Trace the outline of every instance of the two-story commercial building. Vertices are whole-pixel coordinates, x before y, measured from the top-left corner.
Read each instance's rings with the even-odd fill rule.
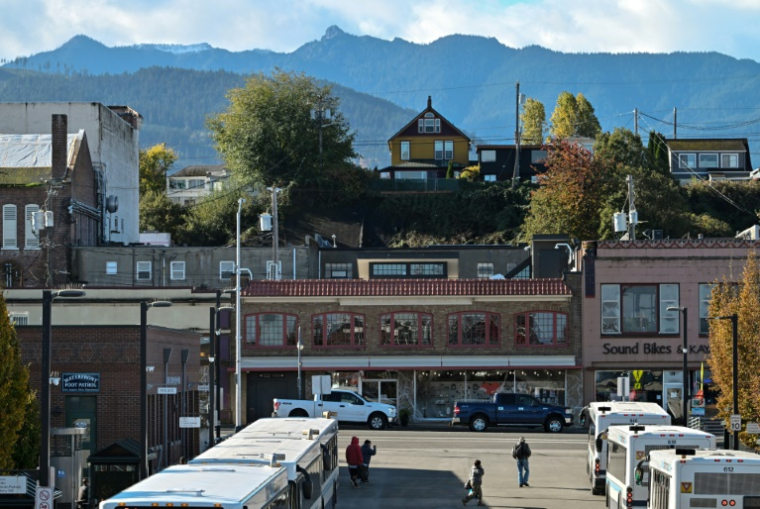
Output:
[[[335,385],[354,388],[366,397],[410,410],[415,421],[450,419],[456,399],[485,399],[497,391],[526,393],[554,403],[580,408],[582,401],[580,358],[580,301],[575,297],[580,290],[580,277],[572,273],[565,279],[501,280],[483,279],[425,279],[254,281],[244,290],[241,326],[244,422],[271,414],[273,397],[297,397],[298,341],[300,333],[304,394],[310,397],[309,377],[315,374],[330,374]]]
[[[585,242],[582,255],[583,269],[583,353],[585,402],[618,399],[618,377],[628,378],[631,392],[624,395],[636,400],[657,402],[667,408],[674,403],[680,404],[683,394],[683,333],[687,333],[688,395],[692,398],[701,387],[709,391],[709,369],[705,364],[709,354],[708,309],[713,285],[720,281],[740,281],[748,252],[757,247],[757,241],[741,239],[679,239],[673,240],[613,241]],[[686,308],[686,315],[675,308]]]

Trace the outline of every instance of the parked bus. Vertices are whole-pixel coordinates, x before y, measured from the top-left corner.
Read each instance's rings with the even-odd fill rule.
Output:
[[[239,432],[188,462],[193,465],[215,465],[263,464],[270,455],[276,453],[285,456],[278,459],[278,463],[286,468],[289,482],[296,483],[304,475],[313,485],[314,496],[309,499],[303,498],[298,507],[306,509],[320,509],[336,506],[339,477],[338,458],[338,422],[332,419],[298,417],[300,418],[269,418],[259,419]]]
[[[151,476],[124,490],[99,505],[100,509],[142,509],[154,507],[218,508],[231,509],[299,509],[298,502],[303,483],[289,483],[287,469],[275,463],[269,465],[221,465],[217,466],[199,465],[175,465]]]
[[[753,453],[741,451],[708,451],[678,448],[674,450],[660,450],[652,451],[649,456],[649,495],[647,507],[651,509],[684,509],[697,507],[706,508],[760,509],[760,456]]]
[[[590,404],[587,410],[588,438],[588,450],[587,467],[592,493],[596,495],[604,494],[606,485],[605,479],[607,456],[607,429],[613,425],[630,425],[637,424],[660,425],[671,425],[671,419],[668,413],[661,407],[655,403],[633,402],[619,402],[595,402]]]
[[[648,471],[645,467],[646,457],[653,450],[680,448],[689,448],[711,450],[716,449],[716,439],[714,435],[698,430],[677,426],[631,425],[633,426],[611,426],[607,431],[607,446],[606,479],[607,507],[611,509],[646,506],[648,479]]]

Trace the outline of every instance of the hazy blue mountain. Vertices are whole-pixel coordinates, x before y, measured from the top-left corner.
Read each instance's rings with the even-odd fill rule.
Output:
[[[451,35],[427,44],[415,44],[397,38],[391,41],[347,34],[337,27],[330,27],[321,39],[307,43],[289,54],[260,50],[232,52],[201,43],[190,46],[143,45],[109,48],[85,36],[77,36],[56,50],[28,57],[5,66],[51,73],[85,72],[91,75],[131,73],[137,78],[140,69],[156,66],[243,74],[271,71],[274,67],[299,71],[389,101],[414,113],[424,108],[428,94],[433,96],[433,106],[478,142],[513,143],[515,119],[515,83],[520,80],[521,92],[545,103],[548,122],[559,92],[583,93],[593,105],[604,129],[623,127],[633,129],[633,108],[641,111],[640,129],[655,129],[670,137],[673,133],[673,108],[678,108],[678,137],[748,137],[753,145],[759,138],[754,123],[760,121],[760,63],[750,60],[741,60],[717,53],[627,54],[578,54],[562,53],[535,46],[516,49],[505,46],[495,39],[475,36]],[[409,114],[382,127],[356,118],[352,122],[367,147],[381,145],[411,118]],[[177,108],[182,108],[185,97],[168,94],[161,98]],[[185,128],[166,118],[162,123],[178,129]],[[738,124],[748,124],[736,130],[726,127]],[[379,123],[386,121],[378,117],[373,120]]]
[[[141,147],[147,147],[164,142],[177,151],[180,157],[174,167],[178,169],[190,164],[214,164],[219,162],[205,127],[207,115],[223,111],[227,106],[226,94],[229,89],[244,86],[244,75],[222,71],[199,71],[186,69],[153,67],[132,73],[96,76],[75,74],[70,76],[29,71],[0,69],[0,102],[85,101],[97,101],[106,104],[129,105],[144,116],[144,123],[140,135]],[[356,134],[356,150],[363,156],[362,163],[369,167],[385,165],[389,159],[387,143],[377,141],[386,139],[402,125],[408,122],[415,112],[403,109],[387,101],[354,91],[335,84],[332,91],[341,98],[341,110],[346,116]]]

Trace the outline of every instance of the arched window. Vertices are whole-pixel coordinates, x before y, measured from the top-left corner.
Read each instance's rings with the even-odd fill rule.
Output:
[[[515,346],[566,346],[568,341],[567,318],[567,314],[558,312],[548,311],[532,311],[515,315]]]
[[[433,324],[433,319],[432,314],[412,312],[399,312],[381,315],[380,320],[380,342],[381,346],[397,347],[420,346],[432,346]]]
[[[288,347],[297,345],[297,319],[296,315],[273,313],[259,313],[255,314],[250,314],[245,316],[245,346],[250,347]]]
[[[355,347],[364,346],[364,330],[365,318],[363,314],[347,313],[325,313],[312,316],[312,329],[313,345],[316,347]]]
[[[500,314],[484,312],[462,312],[448,315],[448,346],[493,346],[498,345],[500,334]]]

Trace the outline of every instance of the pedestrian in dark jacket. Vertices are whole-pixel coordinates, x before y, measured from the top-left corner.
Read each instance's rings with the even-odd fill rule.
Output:
[[[484,470],[482,467],[480,460],[476,460],[472,468],[470,477],[468,481],[470,490],[467,496],[461,500],[463,505],[467,505],[468,502],[474,498],[477,498],[478,502],[477,506],[484,506],[482,499],[482,478],[484,474]]]
[[[376,453],[376,446],[372,446],[371,441],[366,439],[361,448],[362,453],[363,457],[363,467],[361,470],[361,475],[360,475],[362,483],[368,483],[369,467],[371,459]]]
[[[531,455],[531,450],[524,437],[520,437],[518,443],[513,447],[512,454],[513,458],[517,461],[519,487],[525,486],[529,487],[528,481],[529,475],[529,458]]]
[[[349,474],[350,472],[352,487],[357,488],[358,486],[359,468],[364,462],[361,446],[359,444],[359,437],[352,437],[350,445],[346,449],[346,460],[348,464]]]

